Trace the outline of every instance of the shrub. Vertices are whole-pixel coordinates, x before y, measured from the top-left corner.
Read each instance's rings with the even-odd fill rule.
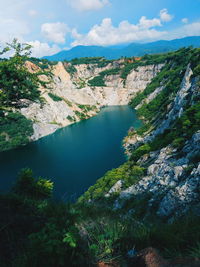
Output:
[[[48,93],[49,96],[53,101],[58,102],[63,100],[64,99],[52,93]]]
[[[102,87],[105,86],[105,82],[104,81],[103,76],[99,76],[101,75],[94,77],[93,79],[88,81],[89,85],[92,86]]]
[[[17,112],[16,113],[9,111],[4,111],[0,110],[0,151],[8,150],[22,145],[26,145],[29,141],[30,136],[34,134],[33,127],[33,123],[24,116],[21,114]]]
[[[71,122],[75,122],[77,120],[75,118],[69,115],[68,114],[67,119]]]
[[[149,144],[145,144],[141,146],[135,150],[133,152],[131,156],[131,160],[135,161],[135,162],[140,159],[140,157],[144,155],[145,154],[149,153],[151,150],[151,148]]]

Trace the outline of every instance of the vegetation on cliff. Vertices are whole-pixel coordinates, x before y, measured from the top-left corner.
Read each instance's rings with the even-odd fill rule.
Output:
[[[18,147],[20,145],[25,145],[30,141],[29,138],[33,133],[32,121],[26,119],[24,116],[17,112],[7,111],[0,110],[0,151],[8,150],[14,148]]]
[[[143,248],[150,245],[159,248],[164,255],[172,257],[179,255],[194,255],[193,252],[196,252],[195,256],[199,258],[199,235],[194,242],[187,247],[187,242],[182,242],[186,236],[194,235],[195,229],[190,223],[190,215],[194,223],[199,221],[199,214],[195,212],[190,214],[188,210],[181,218],[176,219],[176,217],[168,218],[158,218],[157,212],[161,199],[165,196],[161,189],[154,201],[150,203],[149,200],[152,199],[153,192],[136,194],[126,199],[121,199],[122,204],[120,204],[119,193],[130,186],[134,185],[146,175],[146,168],[152,164],[152,158],[150,154],[155,155],[159,153],[161,149],[170,145],[174,150],[174,157],[178,159],[185,156],[183,148],[196,132],[200,130],[199,79],[200,74],[199,69],[200,49],[184,48],[178,51],[159,56],[159,63],[163,62],[165,64],[161,71],[152,81],[143,92],[138,94],[131,102],[131,106],[135,107],[140,104],[138,111],[138,115],[144,119],[144,126],[135,132],[130,130],[130,138],[138,134],[143,137],[150,136],[162,123],[168,117],[167,114],[170,110],[179,90],[183,87],[184,89],[183,79],[187,69],[191,68],[193,73],[190,79],[191,85],[191,89],[186,98],[183,92],[182,94],[185,98],[181,108],[183,109],[179,117],[177,110],[177,115],[170,122],[167,128],[161,133],[150,138],[151,141],[138,141],[138,146],[134,149],[132,149],[130,158],[125,164],[109,172],[86,191],[84,195],[80,197],[79,201],[84,204],[89,202],[100,208],[110,206],[115,208],[122,218],[129,218],[134,226],[134,233],[130,233],[129,237],[126,237],[126,242],[132,236],[132,243],[138,247]],[[198,150],[195,154],[189,155],[188,162],[180,179],[186,179],[198,166],[200,159],[200,154]],[[148,102],[141,102],[144,100],[159,87],[163,89]],[[115,190],[114,187],[120,179],[122,185],[120,189]],[[169,191],[174,186],[166,185]],[[134,221],[140,225],[139,229],[135,226]],[[137,231],[139,231],[138,236],[140,240],[138,244],[137,237]],[[151,60],[149,64],[155,64]],[[112,193],[109,193],[111,188],[113,189]],[[199,195],[199,191],[194,193]],[[126,221],[125,226],[129,223]],[[169,223],[165,224],[166,220]],[[193,246],[197,248],[191,248]]]
[[[200,218],[192,215],[176,220],[170,224],[166,224],[163,220],[158,221],[155,217],[149,216],[144,220],[145,206],[144,200],[136,199],[132,199],[124,208],[119,217],[119,212],[109,208],[109,202],[98,205],[91,203],[80,203],[72,204],[54,203],[51,199],[53,184],[49,181],[42,178],[34,178],[32,171],[29,169],[23,169],[19,175],[18,181],[9,194],[0,196],[0,236],[1,240],[0,249],[0,259],[2,267],[28,267],[38,267],[47,266],[51,267],[60,266],[96,266],[97,261],[110,262],[115,261],[124,263],[128,260],[127,253],[133,249],[136,252],[143,248],[150,246],[157,247],[162,253],[166,257],[172,258],[178,255],[193,257],[199,257],[200,254],[198,242],[200,237]],[[138,211],[137,216],[127,216],[128,205],[132,206],[134,201],[135,207]]]
[[[30,59],[30,51],[31,47],[30,45],[18,43],[18,42],[15,38],[12,43],[7,45],[7,47],[0,53],[3,55],[8,51],[14,54],[8,59],[2,59],[0,62],[0,151],[11,149],[21,145],[25,145],[30,141],[30,137],[33,133],[32,121],[28,120],[21,113],[20,115],[19,109],[27,105],[28,101],[32,101],[42,103],[42,99],[40,97],[40,93],[38,89],[40,85],[44,85],[47,84],[38,77],[43,74],[48,75],[50,74],[41,70],[46,68],[45,66],[46,62],[45,60],[39,64],[41,68],[42,69],[38,71],[34,72],[29,70],[26,64],[28,59],[33,62],[33,58]]]
[[[153,64],[164,63],[164,67],[143,92],[137,95],[130,103],[134,107],[141,103],[138,113],[144,120],[144,127],[137,132],[131,131],[129,135],[133,136],[139,133],[144,139],[150,132],[156,130],[166,117],[181,85],[186,69],[190,66],[193,71],[191,82],[198,89],[192,94],[188,94],[182,105],[183,112],[173,120],[163,132],[146,141],[142,138],[135,149],[131,151],[131,156],[127,162],[118,168],[108,172],[94,185],[74,204],[54,203],[51,198],[53,187],[53,183],[42,178],[34,178],[31,170],[25,169],[20,173],[18,181],[9,194],[0,196],[0,261],[3,267],[11,267],[74,266],[95,266],[99,261],[108,262],[116,261],[122,263],[129,261],[127,254],[135,253],[141,249],[150,246],[158,248],[163,256],[172,258],[178,256],[196,258],[200,258],[200,217],[196,209],[189,209],[179,217],[159,217],[157,212],[163,193],[161,189],[154,202],[148,203],[154,192],[141,193],[119,201],[119,192],[114,190],[109,194],[111,188],[121,181],[121,191],[137,184],[147,173],[147,169],[152,161],[150,154],[159,153],[161,149],[169,145],[175,150],[175,157],[179,158],[183,152],[182,148],[200,128],[199,76],[200,72],[199,64],[200,54],[200,49],[185,48],[178,51],[162,55],[145,56],[138,62],[127,62],[123,67],[122,78],[127,76],[131,69],[147,64]],[[21,135],[25,141],[32,132],[31,124],[17,113],[13,113],[4,101],[5,106],[0,123],[1,135],[3,139],[1,147],[7,142],[21,143]],[[191,156],[189,164],[183,171],[185,177],[199,164],[199,154]],[[118,68],[100,73],[101,83],[106,75],[120,74]],[[147,103],[143,101],[159,87],[163,88],[156,96]],[[84,114],[90,107],[83,105],[78,105],[83,112],[77,111],[76,115],[84,119]],[[167,184],[166,188],[170,191],[174,186]],[[33,89],[34,95],[30,94],[30,99],[34,100],[35,92]],[[16,131],[20,126],[18,140]],[[22,95],[28,93],[22,89]],[[199,196],[199,189],[195,193]],[[74,120],[70,116],[68,120]],[[8,125],[14,125],[10,129]],[[73,61],[75,66],[77,61]],[[173,160],[169,163],[173,165]]]
[[[200,49],[184,48],[177,51],[161,55],[156,55],[144,56],[139,63],[130,63],[132,67],[135,65],[151,64],[166,63],[162,69],[142,93],[139,93],[136,97],[131,100],[130,104],[134,108],[159,87],[163,86],[163,90],[153,99],[148,104],[144,103],[137,111],[139,116],[144,119],[144,125],[139,129],[136,132],[141,135],[157,127],[162,121],[164,117],[168,112],[168,108],[176,96],[177,91],[180,89],[183,78],[185,74],[186,70],[189,65],[194,69],[197,76],[199,75],[198,69],[199,69]],[[95,199],[106,194],[116,182],[121,179],[127,187],[131,185],[131,183],[127,184],[127,180],[136,179],[136,181],[145,175],[139,173],[135,175],[132,174],[131,170],[138,165],[137,161],[144,155],[154,151],[156,151],[170,144],[177,148],[181,148],[185,143],[200,127],[199,98],[196,97],[192,99],[188,99],[188,104],[186,104],[185,110],[181,117],[176,119],[163,133],[155,137],[153,141],[142,144],[136,149],[132,151],[132,154],[128,162],[124,165],[115,170],[110,171],[84,194],[81,199]],[[135,135],[137,133],[129,131],[131,135]],[[138,169],[142,167],[139,165]]]

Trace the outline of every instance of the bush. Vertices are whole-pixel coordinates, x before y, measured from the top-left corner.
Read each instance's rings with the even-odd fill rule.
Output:
[[[88,81],[88,82],[90,86],[103,87],[105,86],[105,82],[104,81],[103,76],[99,76],[101,75],[94,77],[93,79]]]
[[[49,96],[53,101],[58,102],[63,100],[64,99],[52,93],[48,93]]]
[[[164,61],[166,64],[158,74],[146,88],[143,92],[138,94],[135,98],[131,100],[130,104],[134,107],[138,106],[137,105],[157,88],[160,86],[164,86],[163,90],[151,101],[147,104],[143,104],[138,110],[138,115],[150,122],[154,122],[158,117],[161,118],[167,111],[167,107],[171,102],[175,96],[180,87],[183,78],[188,64],[192,62],[194,68],[198,63],[199,57],[199,53],[196,49],[186,48],[182,48],[175,52],[169,53],[163,56]],[[198,65],[196,68],[198,69]]]
[[[68,65],[67,66],[64,62],[64,66],[66,70],[69,74],[73,76],[77,71],[77,70],[72,64]]]
[[[76,116],[78,116],[80,120],[84,120],[88,118],[87,114],[83,113],[79,111],[75,111]]]
[[[77,120],[75,118],[69,115],[68,114],[67,119],[71,122],[75,122]]]
[[[20,173],[18,179],[14,188],[14,191],[15,193],[23,196],[32,198],[37,199],[45,199],[51,197],[53,188],[53,184],[50,180],[46,180],[41,178],[36,179],[33,177],[33,173],[31,169],[22,169]]]
[[[8,111],[4,111],[0,110],[0,151],[2,151],[12,149],[22,145],[26,145],[29,141],[29,139],[33,134],[34,133],[33,128],[33,123],[24,116],[21,114],[17,112],[16,113]]]
[[[136,163],[138,159],[139,160],[141,156],[143,156],[145,154],[149,153],[151,150],[151,148],[149,144],[145,144],[141,146],[135,150],[133,152],[131,156],[131,160],[135,161]]]
[[[22,44],[18,43],[17,39],[14,39],[13,42],[6,47],[6,51],[10,51],[14,52],[14,55],[8,59],[4,59],[0,61],[0,86],[1,90],[0,97],[0,101],[1,105],[8,106],[13,106],[17,107],[23,103],[19,103],[21,99],[28,99],[32,101],[38,101],[40,98],[40,92],[38,89],[40,85],[46,85],[46,82],[40,80],[39,75],[43,74],[47,75],[47,73],[43,71],[41,72],[30,72],[27,68],[25,63],[29,60],[31,46],[27,44]]]

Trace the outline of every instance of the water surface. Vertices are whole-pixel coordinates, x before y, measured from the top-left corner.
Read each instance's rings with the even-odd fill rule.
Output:
[[[43,138],[26,146],[13,150],[0,153],[0,192],[9,190],[16,180],[19,170],[26,167],[32,168],[36,176],[41,176],[44,178],[51,179],[54,183],[54,196],[59,199],[67,200],[71,198],[80,196],[90,186],[94,184],[96,180],[105,174],[105,172],[122,164],[126,160],[122,146],[122,140],[127,133],[128,129],[132,126],[136,128],[140,126],[141,122],[137,119],[135,111],[128,106],[114,106],[104,108],[98,115],[94,117],[69,126],[59,130],[53,134]]]

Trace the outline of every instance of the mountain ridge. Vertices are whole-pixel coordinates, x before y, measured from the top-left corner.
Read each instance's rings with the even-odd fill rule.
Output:
[[[95,46],[85,46],[81,45],[71,48],[73,49],[60,51],[60,52],[51,56],[46,56],[42,58],[52,61],[58,61],[71,60],[75,58],[90,57],[104,57],[108,59],[116,59],[121,57],[142,56],[146,54],[150,54],[161,53],[165,52],[174,51],[182,47],[187,47],[191,46],[196,47],[200,47],[200,36],[190,36],[192,37],[187,37],[179,39],[169,40],[161,40],[153,42],[147,43],[132,43],[122,48],[109,47]]]

